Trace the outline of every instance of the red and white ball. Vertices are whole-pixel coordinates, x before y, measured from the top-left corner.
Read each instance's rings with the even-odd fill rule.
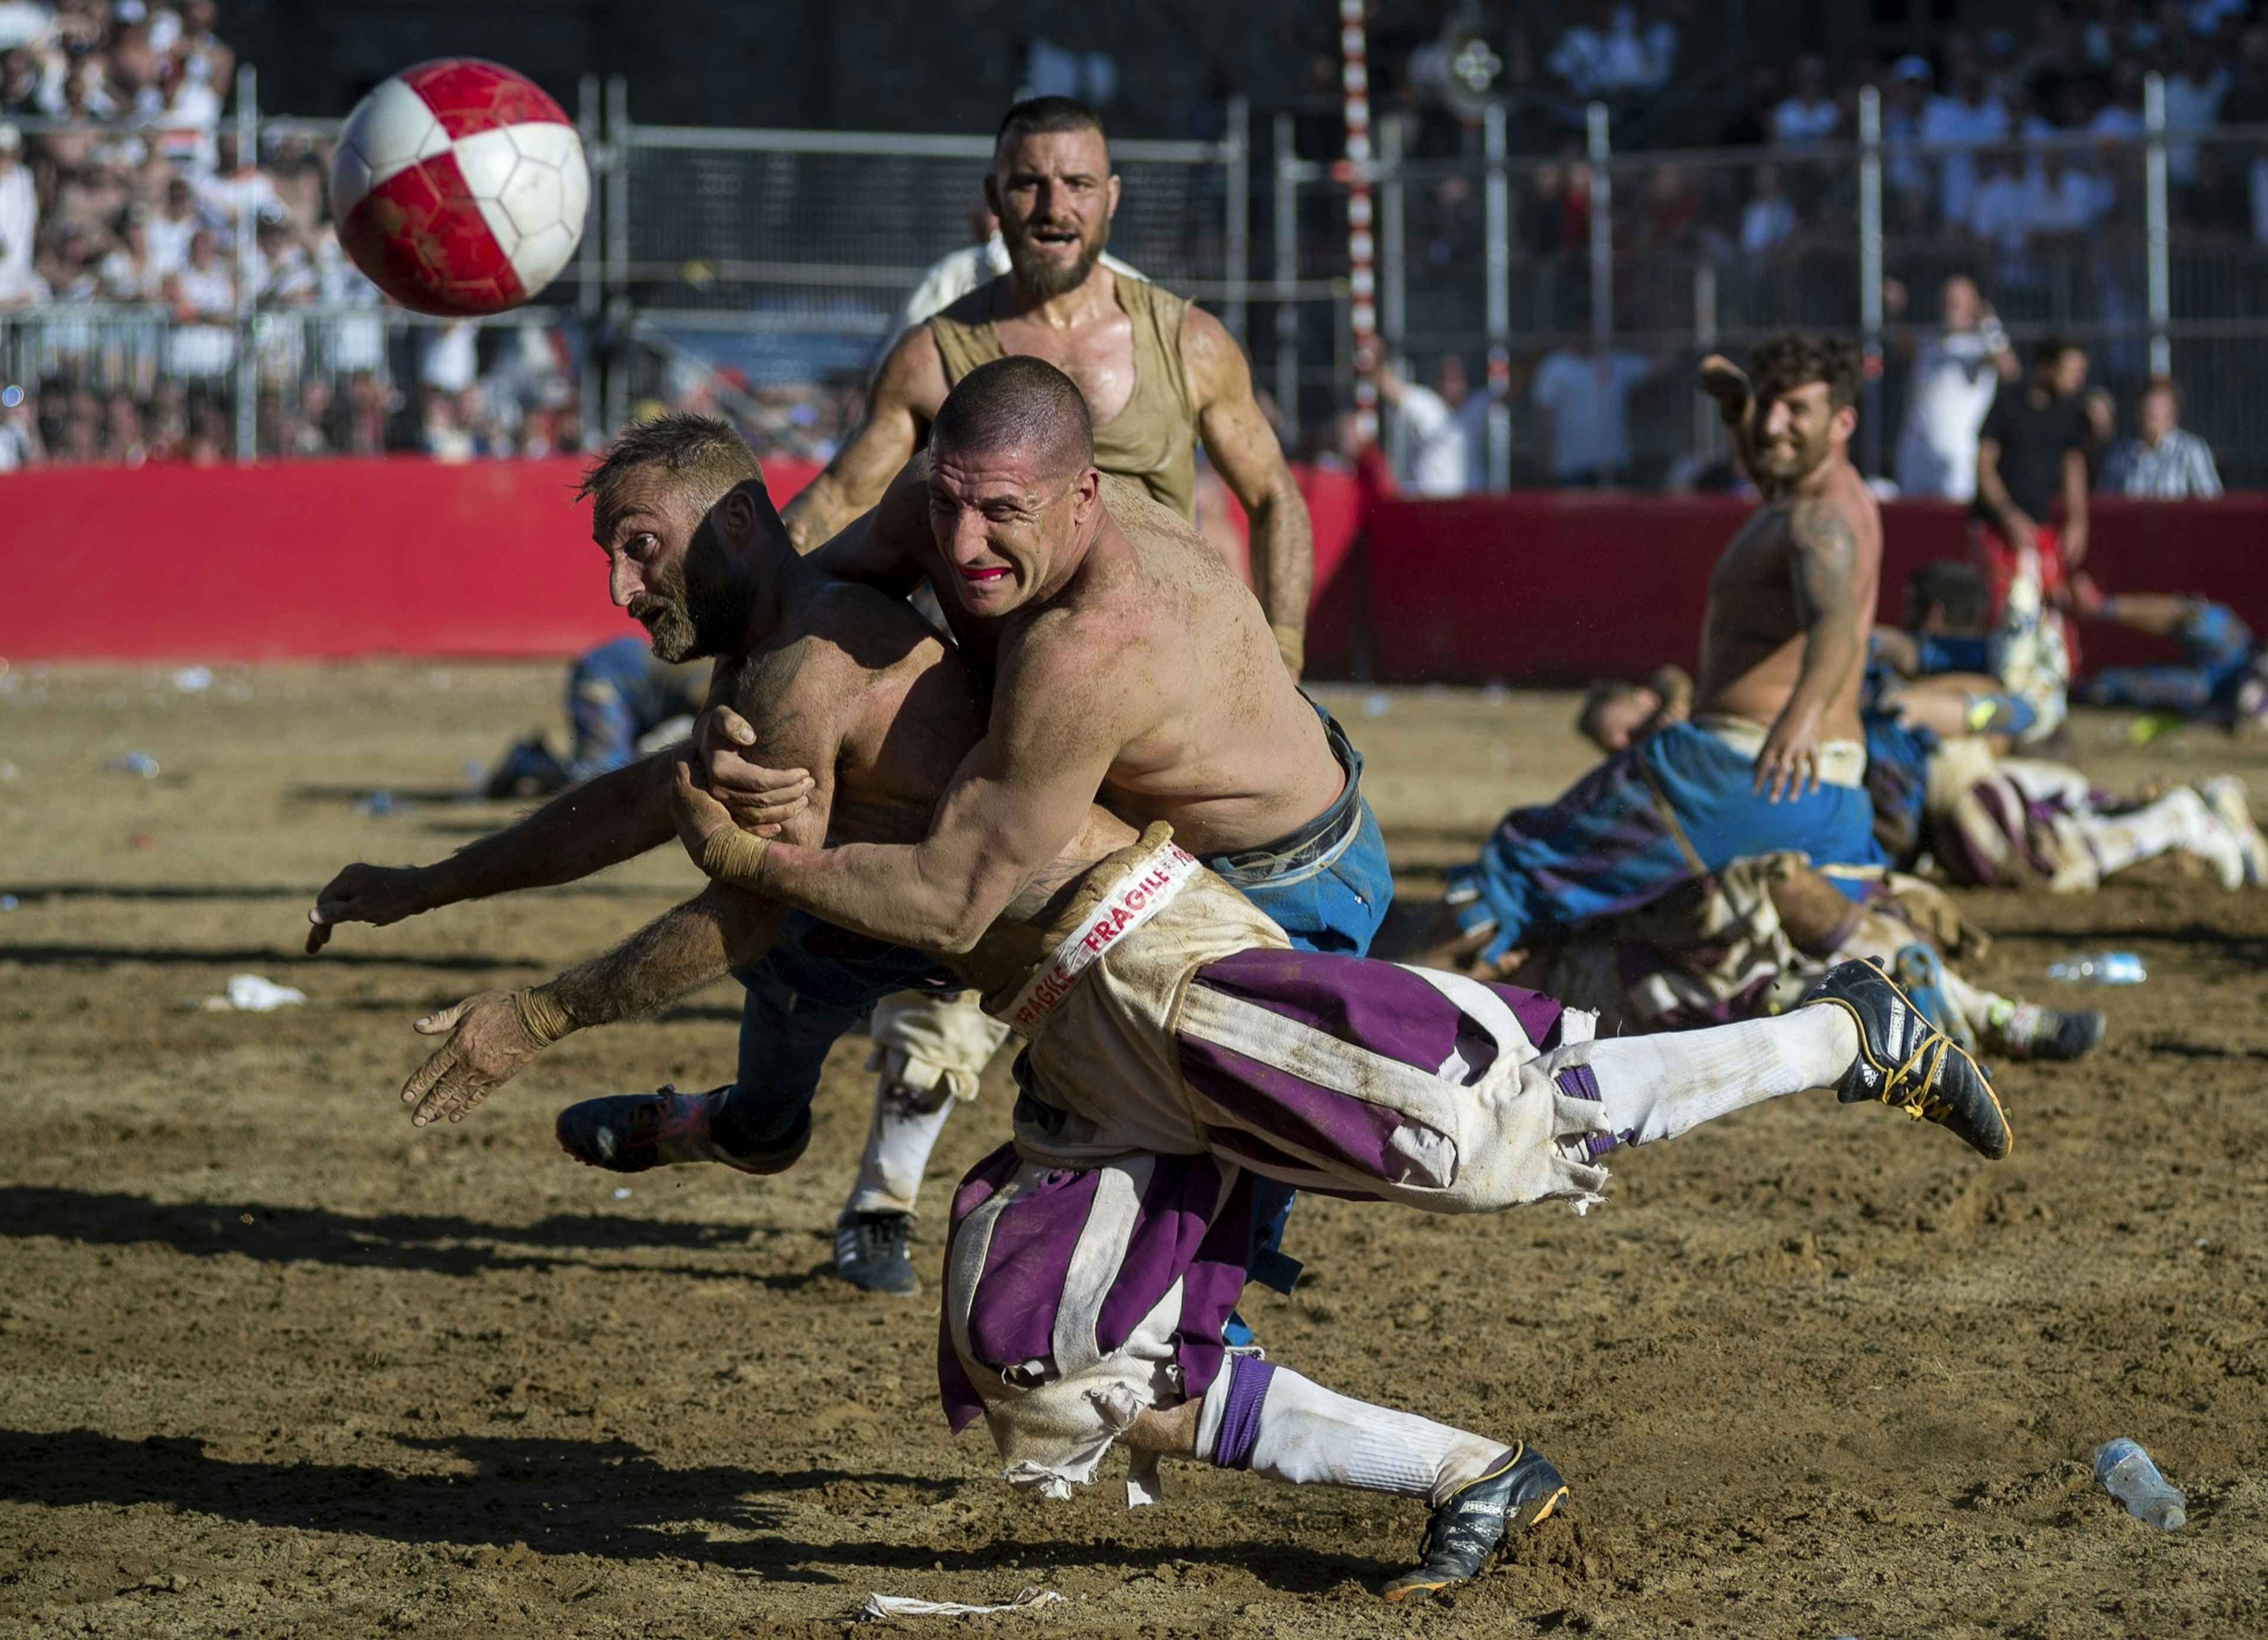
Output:
[[[443,59],[413,67],[381,84],[359,104],[346,122],[333,166],[330,198],[342,246],[359,268],[394,300],[421,312],[459,317],[497,313],[532,299],[565,267],[578,243],[589,202],[589,174],[579,136],[561,107],[534,83],[507,67],[474,59]]]

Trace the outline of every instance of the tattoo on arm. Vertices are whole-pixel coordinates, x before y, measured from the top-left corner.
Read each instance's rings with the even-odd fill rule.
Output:
[[[1856,625],[1857,545],[1854,532],[1840,511],[1822,501],[1807,498],[1793,504],[1787,518],[1795,595],[1800,617],[1808,631],[1831,619]]]

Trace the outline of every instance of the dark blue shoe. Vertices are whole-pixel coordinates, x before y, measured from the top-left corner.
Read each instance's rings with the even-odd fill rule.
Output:
[[[912,1215],[898,1211],[845,1211],[839,1220],[833,1249],[836,1276],[857,1288],[897,1297],[914,1296],[921,1287],[909,1254]]]
[[[712,1117],[730,1090],[729,1085],[700,1094],[685,1094],[666,1085],[652,1094],[603,1097],[579,1102],[561,1112],[556,1122],[556,1136],[567,1153],[587,1165],[628,1174],[661,1166],[703,1162],[717,1163],[757,1175],[784,1172],[799,1158],[812,1136],[809,1111],[802,1112],[794,1129],[774,1146],[755,1149],[728,1149],[712,1131]]]
[[[1472,1579],[1512,1531],[1530,1527],[1551,1515],[1567,1497],[1568,1487],[1554,1466],[1523,1442],[1504,1454],[1488,1474],[1464,1487],[1433,1510],[1422,1547],[1420,1564],[1387,1585],[1381,1593],[1388,1601],[1399,1602],[1423,1597],[1443,1587]]]

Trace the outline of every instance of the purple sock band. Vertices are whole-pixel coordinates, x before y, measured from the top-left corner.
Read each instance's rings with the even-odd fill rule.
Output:
[[[1581,1099],[1593,1102],[1602,1102],[1602,1097],[1591,1067],[1586,1063],[1571,1066],[1557,1073],[1556,1079],[1562,1092],[1570,1097]]]
[[[1627,1130],[1621,1134],[1599,1133],[1587,1136],[1584,1141],[1585,1147],[1591,1159],[1594,1161],[1626,1144],[1634,1142],[1634,1131]]]
[[[1230,1378],[1221,1423],[1215,1440],[1212,1461],[1219,1467],[1239,1469],[1247,1468],[1258,1438],[1263,1404],[1275,1369],[1273,1364],[1254,1356],[1234,1356],[1229,1362]]]

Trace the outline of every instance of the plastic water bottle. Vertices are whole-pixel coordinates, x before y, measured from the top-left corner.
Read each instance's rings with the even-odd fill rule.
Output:
[[[2095,1478],[2138,1519],[2160,1530],[2172,1531],[2183,1526],[2186,1520],[2184,1495],[2165,1480],[2146,1451],[2132,1439],[2120,1437],[2100,1446],[2094,1456]]]
[[[2147,978],[2144,963],[2138,954],[2129,952],[2109,952],[2070,958],[2050,964],[2046,973],[2050,978],[2065,982],[2113,985],[2139,984]]]

